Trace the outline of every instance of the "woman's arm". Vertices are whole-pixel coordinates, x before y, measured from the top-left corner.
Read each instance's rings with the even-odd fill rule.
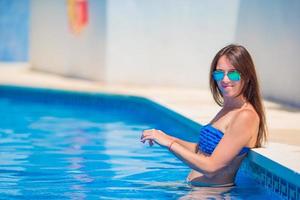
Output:
[[[184,141],[174,137],[170,136],[159,130],[152,129],[150,130],[145,130],[142,135],[141,138],[141,142],[146,142],[147,140],[151,146],[154,142],[159,144],[159,145],[167,147],[171,151],[181,160],[191,167],[191,168],[206,174],[211,173],[210,170],[212,169],[211,164],[209,157],[195,153],[196,143],[193,143],[189,144],[189,142]]]
[[[156,131],[144,132],[142,138],[142,142],[148,140],[152,140],[157,143],[161,145],[169,148],[177,157],[193,169],[198,171],[207,175],[213,175],[219,170],[228,165],[238,154],[243,147],[248,145],[248,143],[253,135],[256,135],[258,123],[257,116],[253,111],[247,110],[243,110],[237,114],[235,119],[228,128],[224,136],[219,143],[214,151],[211,156],[206,156],[201,154],[197,154],[191,151],[186,148],[181,144],[173,141],[170,136],[167,135],[160,131]]]
[[[185,148],[192,152],[196,152],[197,144],[197,143],[190,142],[183,140],[180,139],[175,137],[172,137],[173,141],[179,144]]]
[[[196,152],[197,143],[190,142],[183,140],[180,139],[166,134],[163,132],[159,130],[153,129],[149,129],[151,130],[146,130],[144,131],[142,136],[141,138],[142,140],[144,136],[147,135],[154,133],[154,134],[156,133],[157,135],[157,133],[165,136],[169,141],[170,139],[170,144],[171,142],[175,142],[179,144],[190,151],[195,152]],[[153,140],[149,140],[149,144],[151,145],[153,144]]]

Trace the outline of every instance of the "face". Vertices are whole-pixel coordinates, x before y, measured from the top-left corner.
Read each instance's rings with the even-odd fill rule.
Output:
[[[223,95],[223,97],[234,97],[238,95],[242,88],[242,83],[241,79],[237,78],[239,77],[237,73],[233,71],[236,71],[236,68],[232,66],[232,65],[226,57],[227,56],[221,56],[219,60],[218,61],[216,68],[217,71],[220,71],[225,73],[224,78],[221,78],[223,79],[217,81],[217,84]],[[229,76],[231,77],[228,77],[228,73],[232,73]]]

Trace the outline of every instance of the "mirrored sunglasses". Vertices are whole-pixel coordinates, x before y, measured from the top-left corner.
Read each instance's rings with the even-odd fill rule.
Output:
[[[228,78],[232,81],[239,81],[241,79],[241,75],[240,74],[237,70],[232,70],[234,71],[230,71],[226,73]],[[223,80],[224,76],[225,76],[225,72],[221,70],[215,70],[213,73],[213,78],[215,81],[219,81]]]

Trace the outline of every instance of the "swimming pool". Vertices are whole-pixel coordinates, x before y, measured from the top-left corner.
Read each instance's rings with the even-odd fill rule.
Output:
[[[154,128],[161,129],[176,136],[192,141],[197,140],[197,135],[200,125],[149,100],[141,97],[65,91],[4,86],[0,86],[0,135],[1,139],[0,152],[0,197],[6,199],[166,199],[281,199],[276,194],[260,186],[244,171],[239,171],[236,182],[238,186],[231,188],[192,188],[184,182],[189,169],[165,149],[158,146],[148,147],[140,142],[141,131],[148,128]]]

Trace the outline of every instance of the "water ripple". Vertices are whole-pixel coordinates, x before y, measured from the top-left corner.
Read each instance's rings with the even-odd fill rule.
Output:
[[[252,200],[250,190],[252,194],[259,193],[260,197],[264,197],[260,189],[254,188],[248,190],[244,188],[239,188],[228,191],[217,191],[193,188],[188,185],[184,181],[189,169],[165,149],[158,146],[150,147],[140,142],[141,131],[152,126],[143,122],[132,113],[102,111],[101,109],[66,109],[67,105],[46,105],[28,102],[20,103],[7,100],[0,102],[0,128],[0,198],[7,199],[131,199],[187,199],[201,196],[210,198],[219,197],[231,197],[239,200],[242,194],[247,194]]]

